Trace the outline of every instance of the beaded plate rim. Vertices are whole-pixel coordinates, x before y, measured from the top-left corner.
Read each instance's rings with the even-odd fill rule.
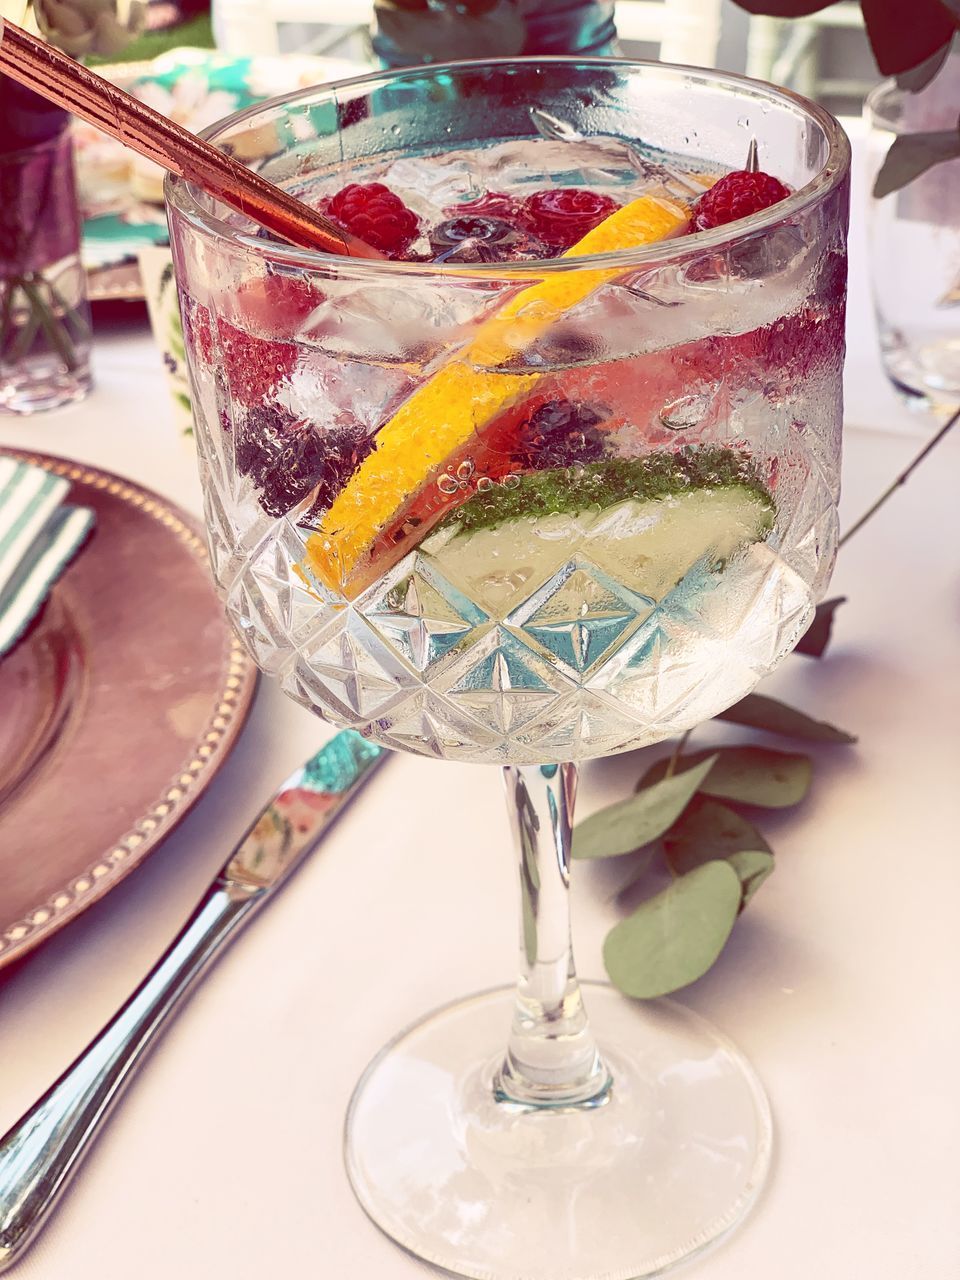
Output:
[[[214,700],[214,709],[181,768],[160,787],[156,798],[134,824],[78,874],[20,918],[8,924],[0,923],[0,969],[19,958],[99,899],[161,843],[202,794],[234,746],[250,711],[259,673],[223,615],[225,646],[221,683]],[[94,466],[27,450],[6,447],[3,453],[119,499],[157,521],[185,546],[203,567],[210,563],[200,524],[168,500],[142,486]]]

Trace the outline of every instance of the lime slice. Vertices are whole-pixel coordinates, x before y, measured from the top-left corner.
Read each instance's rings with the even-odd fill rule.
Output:
[[[674,497],[643,501],[626,501],[599,513],[591,511],[533,519],[524,517],[457,536],[451,528],[439,530],[426,539],[420,549],[432,558],[446,578],[487,611],[500,618],[579,553],[619,583],[652,600],[660,601],[698,562],[720,565],[746,544],[762,540],[772,524],[771,509],[753,492],[743,488],[682,493]]]
[[[495,315],[483,323],[469,345],[412,394],[376,435],[377,448],[367,457],[325,515],[319,528],[308,540],[306,570],[328,586],[354,597],[372,573],[357,574],[358,567],[379,533],[430,475],[476,431],[505,409],[530,394],[543,375],[502,373],[498,368],[547,330],[563,313],[621,272],[607,268],[557,272],[514,295]],[[689,219],[686,209],[668,200],[646,196],[618,209],[562,256],[577,257],[639,246],[675,236],[685,230]]]

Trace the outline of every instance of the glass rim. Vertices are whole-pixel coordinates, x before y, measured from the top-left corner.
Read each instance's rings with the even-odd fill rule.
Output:
[[[886,127],[897,133],[897,120],[891,118],[891,110],[902,104],[906,91],[900,88],[895,78],[891,77],[881,81],[870,89],[864,98],[863,107],[864,118],[875,127]]]
[[[729,225],[634,247],[590,255],[500,263],[456,264],[361,258],[287,245],[240,230],[222,218],[203,210],[196,196],[197,184],[169,172],[164,179],[164,198],[169,211],[203,235],[251,251],[267,263],[319,272],[345,271],[368,277],[387,276],[443,280],[524,280],[586,269],[614,269],[621,271],[655,262],[660,266],[689,253],[691,248],[715,250],[793,218],[834,190],[849,173],[851,152],[849,140],[838,120],[824,108],[792,90],[734,72],[650,60],[563,55],[464,60],[364,73],[267,99],[221,119],[201,131],[200,137],[213,144],[226,130],[278,106],[337,96],[337,91],[374,83],[477,69],[550,65],[573,65],[600,70],[612,67],[638,68],[669,75],[682,72],[733,90],[744,87],[753,95],[798,109],[822,129],[829,150],[823,165],[807,183],[778,204],[736,222],[733,234]]]

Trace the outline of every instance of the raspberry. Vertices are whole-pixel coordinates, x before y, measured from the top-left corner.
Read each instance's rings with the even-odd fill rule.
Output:
[[[735,171],[725,175],[698,199],[694,209],[694,224],[697,230],[705,230],[725,225],[759,212],[787,198],[790,193],[788,188],[776,178],[761,172]]]
[[[320,432],[278,406],[259,406],[248,413],[236,440],[235,463],[238,473],[250,476],[260,493],[260,505],[267,514],[276,517],[282,516],[314,493],[314,500],[307,519],[327,509],[363,459],[374,447],[373,442],[359,423]]]
[[[514,460],[526,469],[550,469],[600,461],[604,455],[604,434],[596,428],[605,416],[589,406],[565,400],[554,400],[540,406],[520,428],[518,446],[514,453]]]
[[[522,224],[555,250],[560,251],[568,249],[618,208],[620,204],[610,197],[582,188],[559,188],[536,192],[524,201],[519,216]]]
[[[233,399],[246,406],[255,406],[269,399],[280,381],[291,374],[297,363],[299,353],[296,343],[259,338],[220,318],[216,331],[223,367]],[[212,320],[207,308],[197,303],[190,319],[188,337],[197,358],[208,365],[215,363],[215,341]]]
[[[483,194],[447,207],[443,211],[452,218],[464,216],[486,217],[505,220],[509,222],[515,220],[518,213],[517,201],[510,194],[499,192],[484,192]]]
[[[194,303],[192,309],[186,312],[187,332],[187,339],[194,350],[195,357],[208,365],[213,362],[213,337],[211,329],[210,315],[208,309],[200,303]]]
[[[231,393],[235,400],[248,407],[259,405],[270,399],[278,384],[292,373],[298,362],[299,351],[295,343],[269,340],[256,337],[222,319],[218,327],[224,367]]]
[[[324,295],[303,276],[270,273],[247,281],[237,291],[235,302],[235,315],[259,333],[280,337],[295,337],[303,323],[324,300]]]
[[[343,228],[391,257],[401,258],[419,233],[419,219],[397,196],[381,183],[350,183],[334,196],[321,202],[321,210]]]

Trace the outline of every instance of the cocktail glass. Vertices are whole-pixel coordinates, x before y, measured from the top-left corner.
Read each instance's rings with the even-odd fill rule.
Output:
[[[413,261],[353,261],[276,244],[198,191],[172,180],[167,193],[190,368],[212,564],[230,616],[257,663],[302,705],[400,751],[503,766],[516,831],[522,904],[519,987],[458,1000],[404,1031],[368,1066],[348,1110],[345,1159],[354,1189],[369,1217],[408,1251],[453,1273],[502,1280],[597,1280],[658,1274],[721,1238],[753,1204],[768,1168],[772,1127],[763,1091],[748,1063],[721,1033],[675,1002],[632,1002],[602,984],[577,984],[567,912],[572,814],[578,761],[653,743],[706,719],[744,695],[794,647],[829,576],[836,551],[848,146],[832,117],[786,91],[717,72],[600,59],[461,64],[374,75],[270,102],[213,127],[208,136],[307,200],[328,199],[349,181],[386,183],[432,232],[409,246]],[[576,255],[543,260],[541,223],[504,235],[499,215],[541,189],[587,187],[620,207]],[[688,235],[687,208],[718,172],[740,168],[753,138],[763,167],[789,185],[789,199],[731,225]],[[435,226],[465,212],[498,223],[463,236]]]

